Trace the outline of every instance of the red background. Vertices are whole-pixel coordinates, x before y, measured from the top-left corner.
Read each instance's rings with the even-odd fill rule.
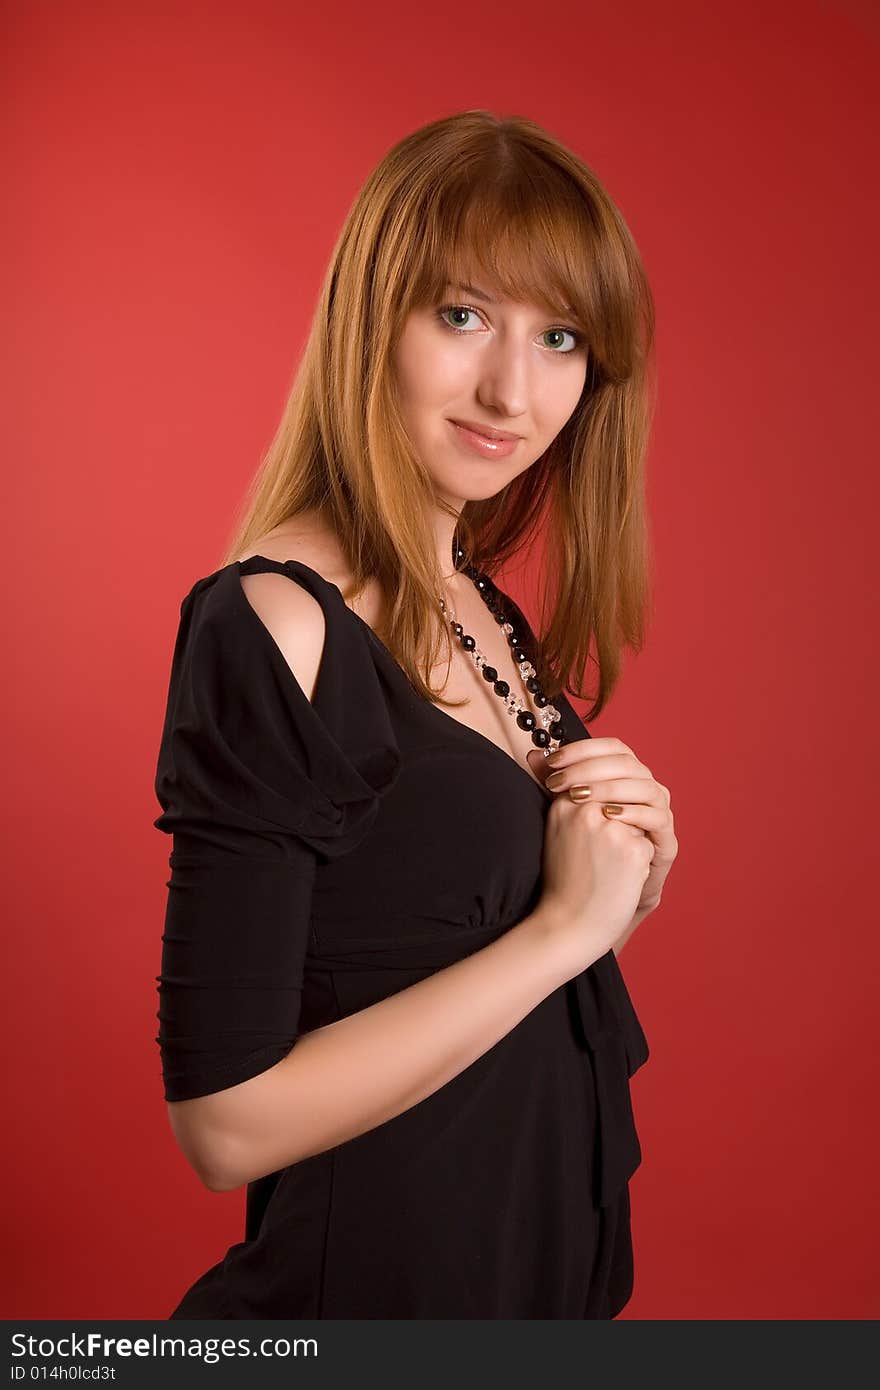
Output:
[[[263,3],[160,6],[66,3],[4,7],[6,188],[2,300],[11,313],[5,360],[7,677],[7,960],[6,1318],[165,1317],[191,1281],[242,1236],[244,1193],[209,1194],[174,1145],[161,1092],[155,1010],[169,843],[155,829],[152,783],[179,602],[196,579],[218,568],[236,506],[276,424],[334,239],[357,188],[394,141],[431,118],[476,106],[533,117],[575,149],[603,178],[640,243],[657,299],[660,400],[649,462],[657,599],[649,640],[592,732],[621,736],[671,790],[680,852],[661,905],[620,957],[653,1052],[632,1086],[645,1160],[632,1182],[636,1285],[625,1319],[867,1319],[880,1315],[876,1165],[876,777],[868,553],[876,554],[877,199],[873,149],[880,30],[870,3],[590,4],[447,3],[441,25],[400,2],[359,10]],[[533,615],[528,574],[510,586]]]

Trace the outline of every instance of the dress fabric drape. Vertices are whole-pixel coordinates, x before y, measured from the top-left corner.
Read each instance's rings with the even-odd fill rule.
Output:
[[[347,607],[339,589],[303,563],[254,556],[197,581],[181,604],[154,787],[163,812],[153,824],[173,837],[158,989],[159,1047],[166,1100],[179,1101],[217,1092],[263,1072],[285,1057],[302,1034],[356,1012],[482,948],[528,914],[540,899],[543,831],[550,796],[505,750],[415,693],[401,668],[367,624]],[[628,1083],[648,1056],[648,1044],[612,950],[548,996],[487,1052],[428,1098],[364,1134],[247,1185],[244,1236],[183,1293],[169,1318],[614,1318],[632,1296],[633,1272],[629,1180],[642,1159]],[[282,574],[316,598],[326,618],[324,652],[311,702],[243,591],[241,576],[266,572]],[[556,699],[570,742],[590,734],[565,696]],[[537,641],[518,607],[506,599],[531,651]]]

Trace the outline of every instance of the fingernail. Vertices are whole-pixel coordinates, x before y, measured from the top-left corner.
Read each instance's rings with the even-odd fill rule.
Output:
[[[575,785],[569,789],[569,795],[571,799],[577,802],[589,800],[591,796],[591,787],[584,785]]]
[[[550,788],[554,789],[561,785],[565,776],[564,771],[560,771],[549,774],[545,781],[545,785]]]
[[[624,809],[622,805],[608,803],[608,804],[603,805],[603,811],[605,814],[610,816],[622,814]]]

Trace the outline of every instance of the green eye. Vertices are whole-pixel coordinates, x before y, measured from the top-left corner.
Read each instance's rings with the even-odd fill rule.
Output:
[[[580,344],[580,335],[573,330],[562,328],[554,328],[546,331],[544,335],[546,337],[553,335],[558,338],[568,334],[568,336],[574,339],[573,347],[567,349],[560,355],[567,355],[567,353],[576,350]]]
[[[438,315],[444,323],[455,331],[461,332],[468,331],[454,324],[449,324],[443,317],[445,314],[458,312],[465,315],[472,314],[478,314],[477,310],[472,309],[468,306],[460,305],[450,305],[442,308],[438,311]]]

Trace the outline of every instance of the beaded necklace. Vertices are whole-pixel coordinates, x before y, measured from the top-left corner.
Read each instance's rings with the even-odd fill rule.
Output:
[[[503,702],[510,716],[515,717],[518,727],[530,734],[532,743],[543,751],[545,757],[566,742],[560,711],[553,706],[542,690],[534,667],[522,645],[522,637],[504,613],[499,594],[491,579],[469,563],[461,564],[465,553],[453,542],[453,566],[469,577],[505,634],[525,690],[530,693],[539,711],[540,728],[533,712],[520,696],[511,694],[508,682],[500,678],[497,670],[488,662],[471,635],[467,634],[444,599],[439,600],[441,610],[447,618],[463,650],[471,657],[480,673]]]

